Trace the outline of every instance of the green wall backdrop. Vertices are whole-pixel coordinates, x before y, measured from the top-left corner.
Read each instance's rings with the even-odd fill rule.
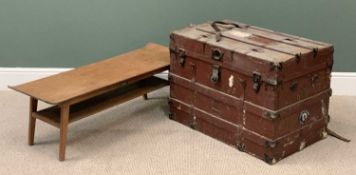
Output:
[[[332,43],[335,45],[335,71],[356,71],[356,0],[350,0],[206,0],[0,0],[0,67],[74,67],[102,59],[140,47],[151,41],[167,45],[169,32],[191,24],[226,18],[276,30]]]

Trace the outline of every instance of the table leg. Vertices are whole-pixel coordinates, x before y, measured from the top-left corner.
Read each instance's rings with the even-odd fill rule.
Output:
[[[60,123],[60,137],[59,154],[59,159],[60,161],[64,161],[65,159],[65,154],[67,138],[67,133],[69,117],[69,112],[70,108],[69,105],[63,105],[62,107],[61,105]]]
[[[33,112],[37,112],[38,100],[32,97],[30,97],[29,114],[29,122],[28,139],[28,143],[29,145],[33,145],[34,143],[35,128],[36,124],[36,117],[35,119],[32,115]]]

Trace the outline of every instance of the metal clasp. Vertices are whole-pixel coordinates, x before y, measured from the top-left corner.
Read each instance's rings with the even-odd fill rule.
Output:
[[[212,82],[216,84],[219,80],[220,78],[220,66],[218,65],[213,65],[211,79]]]

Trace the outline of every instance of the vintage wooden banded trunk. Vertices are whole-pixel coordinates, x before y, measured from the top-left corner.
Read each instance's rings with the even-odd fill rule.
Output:
[[[192,26],[172,32],[170,39],[170,54],[171,62],[169,80],[170,78],[170,117],[177,121],[233,146],[239,149],[272,164],[293,153],[301,150],[307,146],[326,137],[327,133],[329,97],[331,96],[330,81],[331,70],[333,65],[333,45],[287,34],[273,31],[228,20],[224,20]]]

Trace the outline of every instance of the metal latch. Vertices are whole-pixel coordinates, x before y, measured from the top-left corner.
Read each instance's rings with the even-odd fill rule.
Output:
[[[220,66],[218,65],[213,65],[211,79],[212,82],[216,84],[219,80],[220,78]]]
[[[212,59],[217,61],[221,61],[223,59],[224,53],[223,53],[218,49],[213,49],[212,52]]]
[[[186,57],[187,57],[184,49],[179,49],[178,52],[178,56],[179,62],[181,66],[184,66]]]
[[[258,93],[260,89],[261,85],[261,74],[257,72],[254,72],[253,75],[253,88],[256,93]]]

